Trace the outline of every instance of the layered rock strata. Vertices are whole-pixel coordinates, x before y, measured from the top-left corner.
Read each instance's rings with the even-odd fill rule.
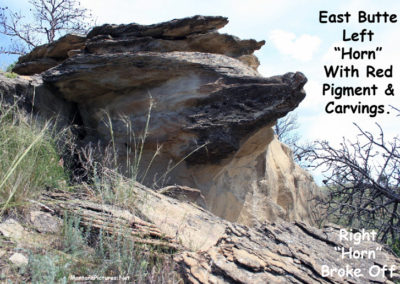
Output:
[[[128,233],[139,243],[145,243],[168,248],[175,251],[174,259],[179,265],[179,270],[186,283],[340,283],[397,283],[400,279],[400,260],[383,246],[365,237],[365,233],[362,241],[358,242],[354,239],[340,237],[340,226],[327,226],[321,229],[314,228],[302,222],[264,222],[252,228],[224,220],[199,207],[187,202],[181,202],[158,193],[136,182],[135,186],[127,185],[132,191],[137,201],[132,203],[134,210],[130,212],[114,206],[100,205],[88,200],[71,196],[67,194],[49,193],[40,201],[58,212],[71,211],[81,215],[84,222],[94,215],[98,215],[96,225],[104,230],[108,230],[111,224],[125,224]],[[356,257],[360,254],[373,251],[374,257]]]
[[[224,17],[211,17],[195,16],[190,18],[178,19],[162,23],[144,26],[139,24],[117,25],[106,24],[92,29],[87,36],[73,34],[69,34],[52,43],[37,47],[28,55],[20,57],[13,71],[22,75],[31,75],[40,73],[63,62],[69,57],[84,51],[97,54],[127,52],[150,51],[164,52],[179,51],[193,51],[209,53],[223,54],[237,58],[257,69],[259,63],[256,57],[251,54],[264,45],[265,41],[243,40],[230,35],[215,32],[226,25],[229,21]]]
[[[26,214],[25,220],[21,225],[17,220],[10,218],[0,222],[0,234],[5,241],[0,252],[3,272],[15,273],[15,269],[7,270],[10,264],[6,259],[16,264],[13,260],[14,251],[26,252],[45,248],[50,255],[60,248],[57,237],[62,225],[61,217],[72,216],[79,218],[82,230],[91,231],[94,237],[99,232],[117,236],[116,240],[126,239],[135,243],[135,247],[146,251],[155,257],[172,258],[176,265],[171,266],[181,275],[185,283],[355,283],[397,283],[400,279],[400,261],[384,246],[366,238],[364,233],[363,240],[340,237],[340,227],[332,226],[316,229],[302,222],[264,222],[252,228],[224,220],[189,202],[183,202],[156,192],[144,186],[121,177],[119,186],[130,190],[130,194],[135,197],[134,201],[120,200],[125,204],[124,208],[114,205],[104,204],[93,196],[84,194],[84,189],[76,193],[53,190],[43,192],[38,201],[25,208]],[[356,257],[364,252],[375,252],[373,257]],[[29,265],[32,259],[25,256],[24,265]],[[71,254],[63,253],[67,258]]]
[[[13,70],[13,72],[23,75],[31,75],[40,73],[63,62],[64,60],[68,58],[70,54],[69,52],[73,50],[79,50],[83,49],[86,39],[83,35],[67,34],[56,41],[52,43],[36,47],[28,54],[19,58],[17,63]]]

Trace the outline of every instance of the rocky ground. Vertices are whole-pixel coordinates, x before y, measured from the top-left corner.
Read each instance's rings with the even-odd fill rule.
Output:
[[[60,233],[65,215],[79,216],[80,226],[93,230],[100,229],[113,235],[124,232],[123,236],[136,244],[144,245],[143,249],[155,251],[158,256],[167,254],[175,264],[175,280],[190,283],[393,283],[400,278],[398,269],[400,260],[379,244],[372,241],[364,241],[359,244],[339,238],[339,227],[331,225],[318,229],[304,223],[280,221],[275,223],[266,221],[255,228],[251,228],[224,220],[189,202],[182,202],[158,193],[137,183],[134,188],[134,195],[137,201],[130,210],[103,204],[97,200],[84,195],[50,191],[44,194],[32,209],[26,214],[26,218],[19,221],[9,218],[0,224],[0,231],[3,236],[1,247],[3,280],[28,264],[29,253],[41,251],[49,254],[60,248]],[[347,251],[376,251],[376,258],[342,258],[342,253],[336,250],[337,246]],[[323,266],[333,269],[345,269],[349,266],[353,269],[360,269],[362,276],[356,277],[349,274],[344,276],[336,272],[328,276],[323,275]],[[392,274],[389,270],[370,274],[371,267],[388,269],[393,266],[397,267]]]

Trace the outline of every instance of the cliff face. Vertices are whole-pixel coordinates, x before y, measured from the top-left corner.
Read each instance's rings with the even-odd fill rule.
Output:
[[[162,187],[168,185],[182,185],[200,189],[205,198],[204,206],[212,212],[225,219],[251,225],[260,221],[281,218],[288,220],[303,220],[313,224],[311,199],[317,194],[317,189],[309,175],[294,164],[289,150],[275,138],[271,127],[275,121],[297,107],[305,95],[303,87],[307,80],[302,73],[291,73],[264,79],[256,70],[259,60],[252,54],[265,43],[252,40],[242,40],[230,35],[220,34],[216,31],[228,22],[226,18],[196,16],[153,25],[145,26],[135,24],[123,25],[104,25],[93,29],[84,40],[78,36],[66,36],[55,43],[37,48],[30,54],[20,59],[14,70],[21,74],[30,74],[43,71],[49,67],[40,63],[53,60],[55,67],[42,73],[44,86],[61,99],[76,105],[87,135],[85,141],[102,141],[104,145],[113,141],[121,167],[129,174],[127,159],[132,161],[139,150],[136,137],[146,135],[138,180],[151,187]]]

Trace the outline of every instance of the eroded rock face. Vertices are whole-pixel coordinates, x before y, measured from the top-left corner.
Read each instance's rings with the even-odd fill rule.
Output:
[[[88,34],[88,38],[92,38],[101,35],[110,35],[116,37],[125,37],[134,36],[139,37],[150,36],[156,38],[179,38],[183,38],[190,35],[210,32],[222,28],[228,23],[228,19],[226,17],[216,16],[196,16],[180,19],[176,19],[166,22],[150,25],[145,25],[145,26],[134,23],[126,25],[115,25],[105,24],[105,25],[93,28]]]
[[[19,58],[17,63],[13,70],[13,72],[23,75],[31,75],[40,73],[46,70],[59,64],[69,57],[68,52],[72,50],[81,50],[84,46],[85,40],[86,42],[86,37],[81,35],[67,34],[56,41],[52,43],[36,47],[28,54]]]
[[[314,184],[312,176],[294,163],[291,151],[287,146],[279,142],[270,127],[265,127],[248,139],[227,165],[217,168],[208,168],[204,167],[197,180],[203,182],[197,187],[204,188],[208,206],[212,212],[229,220],[252,226],[265,220],[276,221],[280,219],[289,220],[304,220],[309,223],[313,223],[319,213],[316,207],[312,207],[317,203],[317,198],[321,198],[319,188]],[[212,182],[200,179],[202,177],[213,176]],[[213,174],[214,170],[218,170],[217,174]]]
[[[280,222],[279,224],[273,223],[265,223],[260,227],[252,229],[235,224],[229,224],[225,232],[214,246],[206,251],[188,252],[179,255],[175,258],[183,268],[183,275],[188,283],[306,283],[395,283],[400,279],[399,268],[399,259],[384,250],[376,254],[376,258],[342,258],[341,252],[335,251],[335,247],[342,248],[346,251],[373,251],[381,245],[370,241],[355,246],[352,242],[340,240],[339,235],[340,228],[328,227],[321,229],[316,229],[299,222],[292,223]],[[391,267],[392,273],[378,272],[381,267]],[[359,268],[359,274],[355,276],[354,271]],[[342,273],[347,269],[350,273]]]
[[[55,42],[37,47],[29,54],[19,58],[13,72],[23,75],[31,75],[40,73],[63,62],[68,58],[85,51],[94,54],[105,54],[127,52],[152,51],[157,52],[187,51],[224,54],[238,59],[255,69],[259,66],[258,59],[252,53],[264,45],[266,41],[242,40],[230,35],[215,32],[229,22],[226,17],[213,17],[195,16],[189,18],[179,19],[152,25],[129,24],[125,25],[114,25],[106,24],[92,29],[87,36],[71,34],[67,34]]]
[[[366,237],[359,243],[351,240],[339,237],[340,227],[330,224],[320,229],[315,228],[303,222],[288,222],[280,220],[276,222],[263,222],[251,228],[246,226],[221,219],[200,208],[187,203],[183,203],[154,192],[137,183],[133,190],[141,202],[135,202],[135,209],[158,227],[167,236],[177,236],[178,241],[188,250],[176,255],[176,260],[180,264],[182,275],[188,283],[323,283],[394,283],[400,280],[400,260],[396,257],[383,246]],[[376,251],[375,257],[342,257],[342,247],[344,252],[355,251]],[[341,276],[336,272],[326,274],[326,267],[333,269],[360,269],[361,274],[357,277],[348,274]],[[372,266],[375,270],[379,267],[392,267],[392,273],[368,273]]]
[[[94,28],[88,35],[81,53],[74,49],[65,53],[71,57],[42,74],[45,85],[61,98],[77,105],[83,124],[87,131],[86,141],[102,141],[104,145],[113,141],[119,162],[129,176],[131,162],[141,153],[139,180],[152,187],[162,187],[175,184],[200,189],[206,201],[206,208],[226,219],[252,225],[264,220],[275,220],[280,217],[289,220],[302,219],[307,222],[313,223],[311,200],[317,190],[310,176],[294,164],[286,148],[276,141],[271,127],[275,121],[297,107],[305,95],[303,87],[307,80],[301,72],[291,73],[264,79],[256,70],[258,59],[252,54],[265,43],[252,40],[242,40],[230,35],[219,34],[216,30],[227,24],[227,18],[196,16],[143,27],[137,24],[121,25],[106,25]],[[140,139],[141,134],[146,136],[142,152]]]

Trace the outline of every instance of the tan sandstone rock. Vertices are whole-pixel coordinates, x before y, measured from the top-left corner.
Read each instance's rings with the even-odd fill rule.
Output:
[[[65,116],[75,118],[81,125],[85,133],[82,144],[100,141],[104,147],[113,141],[119,165],[125,170],[126,175],[132,175],[131,166],[141,146],[136,138],[146,135],[141,158],[138,179],[149,186],[160,188],[172,185],[179,185],[199,189],[205,198],[205,208],[228,220],[253,225],[265,219],[302,220],[313,224],[314,205],[310,202],[317,190],[310,176],[294,164],[289,153],[275,138],[271,127],[277,120],[296,108],[305,96],[303,87],[307,80],[300,71],[264,79],[255,69],[259,62],[252,53],[265,43],[252,40],[242,40],[230,35],[220,34],[216,31],[228,23],[227,18],[196,16],[147,26],[135,24],[121,25],[105,25],[93,28],[84,41],[76,39],[69,50],[62,49],[63,59],[62,63],[42,74],[43,81],[42,90],[50,90],[58,98],[75,106],[75,114]],[[35,60],[51,57],[48,45],[26,57]],[[65,46],[66,37],[53,44]],[[80,52],[75,51],[80,44],[84,44]]]
[[[59,233],[61,229],[62,224],[62,220],[48,213],[40,211],[32,211],[28,214],[30,214],[30,220],[32,224],[39,232],[44,233]]]
[[[86,38],[81,35],[67,34],[56,41],[52,43],[39,46],[34,49],[28,54],[19,58],[18,61],[13,69],[13,72],[23,75],[28,75],[37,74],[42,72],[61,63],[68,57],[68,53],[70,50],[83,49]]]
[[[15,220],[11,218],[9,218],[0,224],[0,233],[4,236],[18,241],[19,240],[23,237],[24,233],[24,229],[20,224],[20,223]]]

